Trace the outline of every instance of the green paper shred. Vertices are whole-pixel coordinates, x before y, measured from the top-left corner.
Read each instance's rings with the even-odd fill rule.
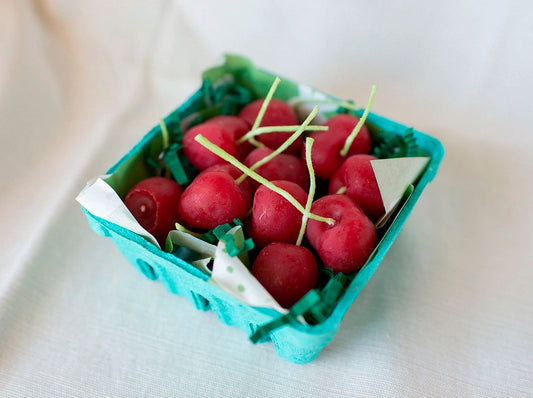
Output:
[[[219,114],[226,115],[232,115],[237,114],[240,109],[245,105],[251,102],[252,98],[250,90],[233,82],[225,82],[214,85],[210,80],[204,79],[202,85],[201,90],[203,94],[203,100],[206,108],[215,109]]]
[[[247,252],[254,248],[254,243],[251,238],[245,239],[243,243],[238,247],[235,241],[235,235],[227,233],[235,226],[242,226],[240,220],[235,219],[233,223],[229,223],[218,226],[213,230],[213,235],[219,240],[224,242],[226,247],[226,251],[230,257],[235,257]]]
[[[265,341],[271,332],[283,326],[296,320],[297,316],[304,316],[307,321],[312,324],[317,324],[324,321],[330,316],[343,293],[349,280],[348,276],[342,273],[338,273],[333,276],[322,290],[314,289],[309,292],[290,309],[289,313],[278,318],[253,330],[250,336],[250,340],[254,343]]]
[[[316,305],[312,307],[306,315],[306,319],[313,323],[319,323],[325,321],[333,311],[338,301],[344,292],[349,278],[344,273],[337,273],[334,277],[330,279],[324,288],[320,291],[321,299]]]
[[[216,243],[222,237],[231,229],[236,226],[242,226],[242,222],[238,219],[234,219],[232,223],[222,224],[207,232],[199,238],[209,243]]]
[[[270,73],[255,67],[249,59],[238,55],[226,54],[224,65],[214,67],[204,71],[202,74],[202,79],[217,83],[230,78],[243,88],[251,93],[251,100],[258,98],[264,98],[270,89],[274,77]],[[287,100],[299,95],[299,88],[298,84],[284,78],[276,90],[276,98]]]
[[[384,131],[379,131],[374,134],[373,139],[373,155],[381,159],[392,158],[409,157],[424,156],[424,151],[417,145],[413,128],[408,128],[403,135],[392,134]]]
[[[160,161],[153,158],[151,153],[151,149],[148,145],[143,148],[143,157],[145,162],[149,167],[153,169],[152,175],[158,175],[165,171],[165,167]]]
[[[271,332],[292,322],[296,321],[296,318],[304,314],[320,302],[321,298],[320,294],[315,290],[310,290],[303,298],[293,305],[289,312],[287,314],[275,319],[274,320],[255,329],[249,337],[253,344],[266,340],[268,336]]]
[[[163,149],[160,155],[160,161],[156,162],[150,157],[145,157],[146,162],[159,170],[166,166],[176,181],[181,185],[185,185],[189,183],[198,172],[190,163],[182,151],[183,132],[182,132],[180,119],[176,112],[166,119],[161,121],[162,136],[165,129],[167,133],[170,144]]]
[[[238,248],[235,242],[235,237],[231,234],[226,234],[221,240],[225,242],[226,247],[226,251],[230,257],[235,257],[247,252],[254,248],[254,243],[251,238],[245,239],[243,243]]]
[[[192,179],[196,172],[189,163],[182,152],[180,152],[182,145],[177,143],[173,143],[163,150],[163,160],[165,164],[169,169],[172,175],[177,182],[182,186],[187,184]]]
[[[228,240],[230,245],[236,246],[233,240],[232,242],[233,235],[227,233],[233,228],[237,226],[243,226],[242,222],[238,219],[234,219],[233,222],[220,225],[202,235],[200,238],[201,239],[209,243],[215,243],[220,240],[224,241],[226,245],[228,251]],[[243,253],[254,248],[252,239],[248,239],[244,242],[243,246],[236,255]],[[234,256],[228,252],[232,258]]]

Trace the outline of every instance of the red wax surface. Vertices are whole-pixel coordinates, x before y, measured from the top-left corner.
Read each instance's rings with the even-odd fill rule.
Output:
[[[226,161],[216,155],[199,143],[195,141],[195,137],[200,134],[212,143],[221,148],[232,156],[237,157],[237,151],[234,134],[220,124],[216,123],[202,123],[190,129],[184,134],[183,143],[183,150],[187,158],[193,166],[199,170],[203,170],[213,165],[226,163]]]
[[[292,154],[281,153],[262,166],[254,170],[269,181],[278,180],[282,180],[291,181],[301,186],[306,191],[308,191],[310,182],[308,170],[304,160]],[[253,150],[244,160],[244,164],[249,168],[258,161],[271,154],[273,150],[267,147],[261,147]],[[254,181],[251,182],[253,189],[257,188],[259,184]]]
[[[273,98],[270,102],[260,124],[261,127],[270,126],[298,125],[298,119],[292,107],[285,102],[281,100]],[[288,132],[275,132],[262,134],[256,137],[257,140],[270,148],[275,149],[285,142],[293,133]],[[247,105],[240,111],[239,116],[253,126],[255,120],[264,101],[263,99],[258,99]],[[295,154],[300,151],[302,144],[302,137],[300,136],[297,140],[286,149],[285,152]]]
[[[275,242],[296,243],[300,230],[302,219],[302,213],[298,210],[288,201],[280,195],[265,186],[260,186],[255,193],[253,203],[253,209],[251,223],[250,234],[257,247],[263,247],[270,243]],[[273,184],[291,194],[304,208],[307,200],[307,193],[298,185],[289,181],[272,181]]]
[[[318,276],[318,269],[316,261],[312,253],[307,249],[303,247],[285,243],[276,242],[270,244],[261,250],[253,264],[252,269],[252,273],[256,278],[283,308],[289,308],[304,296],[307,292],[316,287]]]
[[[236,167],[228,163],[223,163],[225,164],[220,164],[212,166],[201,172],[203,173],[211,171],[222,171],[227,173],[235,180],[239,178],[243,173]],[[246,177],[239,185],[242,192],[246,194],[251,203],[252,198],[252,194],[251,179]]]
[[[324,222],[309,219],[306,230],[307,239],[315,249],[326,266],[337,272],[342,272],[348,274],[358,270],[363,266],[375,247],[376,243],[376,231],[373,223],[352,199],[345,195],[335,195],[323,196],[312,204],[311,213],[335,219],[335,224],[332,226]]]
[[[339,114],[331,117],[325,125],[329,127],[327,131],[316,131],[311,133],[310,136],[315,139],[311,153],[312,162],[316,174],[320,179],[329,180],[340,167],[345,159],[340,153],[345,144],[346,140],[360,120],[356,117],[348,114]],[[372,147],[370,134],[367,127],[363,125],[353,142],[348,152],[348,156],[362,153],[366,154],[370,153]],[[302,151],[302,156],[305,160],[305,151]]]
[[[373,222],[376,222],[385,212],[382,199],[371,161],[377,159],[373,156],[369,155],[354,155],[347,158],[339,169],[332,178],[329,185],[329,194],[334,194],[342,187],[346,187],[346,194],[353,199]]]
[[[173,180],[162,177],[151,177],[140,182],[130,189],[125,199],[125,204],[140,225],[155,237],[163,248],[169,231],[175,229],[175,222],[181,222],[178,205],[183,190],[179,184]]]
[[[182,195],[179,205],[179,210],[182,217],[186,222],[188,226],[194,229],[208,230],[212,229],[221,224],[227,223],[232,221],[236,218],[242,220],[245,216],[250,206],[250,199],[235,182],[232,176],[224,171],[212,171],[200,173],[185,190]]]
[[[248,122],[241,118],[237,116],[227,115],[222,115],[209,119],[204,123],[211,123],[218,124],[222,126],[227,130],[233,133],[235,140],[237,140],[247,133],[250,130],[251,126]],[[238,159],[242,161],[255,147],[247,141],[246,141],[241,144],[237,145],[237,149]]]

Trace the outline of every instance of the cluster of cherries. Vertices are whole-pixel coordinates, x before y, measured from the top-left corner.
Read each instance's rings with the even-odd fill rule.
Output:
[[[361,269],[376,245],[376,230],[374,224],[385,212],[370,160],[376,159],[370,155],[372,145],[370,133],[357,117],[350,114],[338,114],[330,118],[321,129],[317,128],[305,134],[313,139],[312,146],[305,146],[302,136],[297,137],[286,149],[266,162],[262,161],[288,140],[298,126],[298,119],[292,107],[282,100],[270,98],[266,107],[262,98],[245,106],[237,116],[217,116],[193,127],[184,133],[183,150],[186,157],[199,173],[185,188],[167,177],[152,177],[140,182],[131,189],[125,199],[125,204],[139,223],[163,245],[169,232],[178,223],[193,231],[204,232],[237,219],[244,221],[245,235],[252,238],[256,246],[251,272],[257,279],[283,307],[289,308],[317,284],[319,272],[314,250],[324,265],[336,272],[351,273]],[[294,199],[293,203],[267,185],[260,183],[202,144],[197,137],[201,136]],[[308,199],[309,184],[315,178],[309,173],[311,168],[321,184],[328,186],[327,191],[311,203]],[[294,126],[293,130],[287,129],[255,135],[249,135],[257,128],[267,126]],[[304,217],[301,209],[307,205],[311,212]],[[357,125],[360,129],[353,139],[352,133]],[[311,148],[309,157],[305,148]],[[306,238],[302,247],[301,236]],[[312,168],[305,160],[311,160]],[[350,136],[353,141],[347,145]]]

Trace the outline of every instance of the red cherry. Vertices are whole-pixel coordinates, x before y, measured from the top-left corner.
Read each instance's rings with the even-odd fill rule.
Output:
[[[130,189],[124,200],[126,206],[141,226],[154,236],[161,246],[164,246],[168,232],[175,229],[175,222],[181,222],[178,204],[183,191],[180,185],[173,180],[162,177],[151,177],[140,182]]]
[[[306,233],[307,238],[315,249],[326,266],[337,272],[342,272],[348,274],[359,270],[365,263],[376,245],[376,231],[373,224],[355,202],[345,195],[329,195],[316,200],[311,207],[311,213],[326,217],[333,218],[336,223],[332,226],[326,223],[310,219],[307,224]]]
[[[291,181],[301,186],[306,192],[309,188],[309,175],[307,167],[303,159],[291,154],[281,153],[262,166],[258,167],[255,171],[263,177],[270,181],[277,180],[282,180]],[[243,163],[249,168],[258,161],[271,154],[273,150],[267,147],[261,147],[253,150],[246,158]],[[253,189],[256,189],[259,184],[254,181],[251,182]]]
[[[199,170],[203,170],[216,164],[224,164],[226,161],[210,151],[195,140],[195,137],[200,134],[214,144],[218,146],[231,155],[237,157],[237,152],[234,134],[220,124],[214,123],[202,123],[192,128],[185,133],[183,140],[183,149],[186,156],[193,166]]]
[[[285,243],[274,242],[270,244],[261,250],[253,264],[252,269],[252,273],[256,278],[283,308],[289,308],[316,286],[318,278],[318,269],[316,261],[312,253],[307,249],[303,247]]]
[[[346,194],[353,199],[373,222],[376,222],[385,212],[383,203],[379,188],[371,162],[377,158],[373,156],[360,154],[362,155],[354,155],[347,158],[331,180],[329,186],[329,194],[334,194],[342,187],[346,187]]]
[[[228,173],[236,181],[243,173],[236,167],[228,163],[218,164],[210,167],[206,169],[201,172],[202,173],[213,171],[222,171]],[[247,178],[242,181],[239,185],[240,189],[244,192],[251,202],[252,198],[252,191],[251,180]]]
[[[283,101],[278,99],[272,99],[268,105],[265,113],[260,124],[260,127],[267,126],[299,125],[296,114],[290,105]],[[257,140],[270,148],[275,149],[285,142],[293,133],[289,132],[275,132],[262,134],[256,137]],[[247,105],[240,111],[239,116],[253,126],[254,123],[264,101],[263,99],[258,99]],[[299,152],[302,145],[302,138],[300,137],[285,150],[285,153],[290,153],[295,154]]]
[[[250,227],[250,235],[257,247],[263,247],[272,242],[276,242],[295,243],[298,237],[302,220],[302,213],[283,197],[265,186],[260,186],[255,193],[253,203],[253,208]],[[276,186],[286,191],[291,195],[304,207],[307,200],[307,193],[298,185],[292,182],[280,180],[281,181],[270,181]]]
[[[218,124],[222,126],[226,129],[234,134],[235,140],[237,140],[247,133],[250,130],[251,126],[248,122],[241,118],[237,116],[225,115],[221,115],[210,119],[204,123],[211,123]],[[238,159],[243,160],[255,147],[247,141],[246,141],[241,144],[237,145]]]
[[[359,121],[359,118],[350,114],[338,114],[333,116],[327,121],[325,125],[328,126],[328,133],[337,134],[345,139],[351,134]],[[364,123],[350,147],[348,154],[370,153],[372,146],[370,132]]]
[[[327,131],[314,131],[310,135],[315,141],[311,152],[312,161],[315,173],[318,177],[325,180],[329,180],[340,167],[345,159],[340,153],[344,145],[346,140],[357,124],[359,119],[351,114],[339,114],[331,117],[325,125],[329,127]],[[348,152],[348,156],[360,153],[370,153],[371,149],[371,138],[367,127],[363,125],[353,142]],[[305,151],[302,151],[302,157],[305,158]]]
[[[233,219],[243,219],[245,216],[250,206],[250,199],[235,182],[231,175],[223,171],[215,171],[205,172],[205,171],[197,176],[185,190],[182,195],[179,204],[179,211],[181,216],[191,228],[206,230],[212,229],[219,225],[233,221]]]

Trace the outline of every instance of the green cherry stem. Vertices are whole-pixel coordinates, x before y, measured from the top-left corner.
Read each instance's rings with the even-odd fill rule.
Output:
[[[164,119],[160,119],[160,124],[162,140],[162,144],[163,152],[170,144],[170,135],[165,122]],[[165,165],[165,177],[169,177],[171,176],[171,172],[169,167]]]
[[[339,101],[331,99],[321,99],[317,98],[315,99],[300,99],[295,101],[291,104],[293,108],[303,104],[311,103],[312,104],[318,104],[316,103],[322,104],[333,105],[355,111],[361,109],[354,104],[350,102],[344,101]]]
[[[365,122],[367,117],[376,92],[377,87],[373,84],[371,91],[366,107],[362,116],[357,124],[353,130],[347,138],[343,147],[340,152],[341,157],[346,157],[351,146],[357,135]]]
[[[188,229],[182,225],[176,222],[175,225],[176,230],[189,234],[195,237],[199,238],[203,235],[202,234],[195,232],[192,231]]]
[[[343,186],[339,188],[336,192],[336,194],[345,194],[347,191],[347,187],[345,186]]]
[[[319,108],[318,106],[315,106],[309,115],[293,134],[281,145],[275,150],[271,153],[253,164],[249,169],[254,170],[267,163],[290,146],[305,130],[309,124],[314,118],[318,112]],[[248,175],[244,174],[235,181],[239,185]]]
[[[163,149],[167,148],[169,146],[170,142],[170,137],[169,132],[167,128],[166,124],[163,119],[160,119],[160,125],[162,137],[162,141]]]
[[[277,132],[293,132],[297,130],[301,125],[286,125],[284,126],[275,126],[259,127],[255,129],[248,132],[243,136],[236,141],[237,145],[241,144],[249,139],[257,136],[263,134]],[[306,127],[306,131],[327,131],[329,127],[325,126],[311,125]]]
[[[327,223],[330,225],[334,225],[335,221],[334,219],[315,215],[309,212],[291,195],[286,191],[274,185],[268,180],[249,168],[247,167],[235,158],[216,145],[211,142],[200,134],[195,137],[195,140],[212,152],[236,167],[241,171],[261,184],[266,186],[270,189],[277,193],[287,200],[304,215],[311,219]]]
[[[314,169],[312,164],[311,153],[312,146],[314,142],[314,138],[308,137],[307,136],[305,144],[306,164],[308,169],[310,180],[310,185],[305,209],[309,214],[311,209],[315,193],[316,183]],[[297,246],[300,246],[303,240],[305,233],[308,217],[305,213],[302,217],[302,222],[298,237],[296,243]]]
[[[270,88],[268,93],[264,100],[256,118],[252,127],[251,130],[257,129],[259,126],[263,118],[269,104],[281,80],[279,77],[276,77]],[[257,147],[263,146],[262,144],[253,138],[252,136],[249,140],[250,143]]]

